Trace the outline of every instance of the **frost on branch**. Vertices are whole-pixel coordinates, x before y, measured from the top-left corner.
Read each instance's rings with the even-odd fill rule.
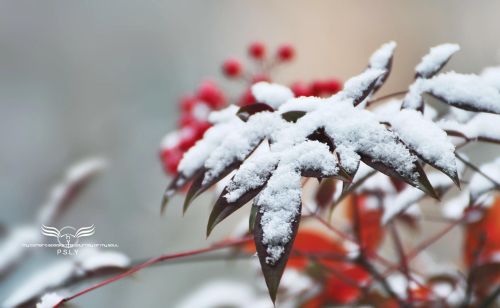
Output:
[[[475,140],[496,143],[500,143],[500,115],[481,113],[476,115],[475,115],[465,123],[461,123],[454,120],[445,119],[437,123],[440,127],[446,131],[448,135],[453,136],[461,137],[467,140]]]

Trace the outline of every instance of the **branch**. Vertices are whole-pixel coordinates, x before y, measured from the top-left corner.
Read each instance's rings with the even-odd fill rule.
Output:
[[[120,274],[98,283],[75,294],[65,298],[58,303],[55,307],[59,307],[63,304],[92,291],[127,277],[137,272],[154,264],[164,261],[172,259],[181,258],[189,256],[197,255],[226,248],[232,247],[247,243],[248,241],[252,240],[252,237],[244,237],[246,238],[238,239],[224,240],[220,242],[214,244],[206,248],[171,254],[162,255],[158,257],[153,258],[145,262],[133,267],[129,270],[125,272]]]

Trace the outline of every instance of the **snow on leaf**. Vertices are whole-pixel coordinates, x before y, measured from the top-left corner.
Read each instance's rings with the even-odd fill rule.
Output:
[[[274,108],[277,108],[288,100],[294,97],[293,92],[287,87],[277,84],[270,83],[263,81],[254,84],[251,88],[252,93],[255,98],[257,102],[264,103]]]
[[[36,272],[20,283],[20,287],[14,290],[4,302],[2,306],[9,307],[16,307],[30,302],[36,299],[51,290],[64,287],[66,283],[80,279],[85,279],[103,269],[121,269],[126,268],[130,263],[130,259],[121,253],[109,251],[101,251],[96,249],[82,250],[78,255],[70,259],[61,259],[51,264]]]
[[[479,113],[464,124],[451,120],[444,119],[436,123],[451,136],[457,136],[465,138],[469,140],[476,140],[496,143],[500,143],[500,121],[500,117],[499,115],[484,113]]]
[[[447,43],[448,44],[442,44],[431,48],[428,54],[423,57],[421,61],[416,67],[416,78],[430,78],[441,70],[446,64],[449,60],[453,54],[460,50],[459,45]]]
[[[287,234],[286,242],[283,242],[282,239],[277,239],[279,246],[269,246],[269,240],[265,238],[270,235],[265,235],[264,225],[270,227],[268,223],[265,220],[263,221],[265,213],[258,211],[256,215],[254,230],[254,240],[261,267],[269,293],[273,303],[276,301],[276,297],[281,278],[285,269],[299,225],[301,207],[300,204],[300,195],[297,208],[297,212],[293,213],[290,218],[290,230],[287,230]],[[272,226],[279,228],[275,231],[280,232],[279,226]],[[280,255],[278,259],[274,259],[276,255]],[[288,213],[283,212],[282,214],[288,216]]]
[[[498,67],[488,67],[484,69],[483,70],[480,74],[481,79],[485,81],[488,84],[494,87],[499,91],[500,91],[500,67],[496,66]]]
[[[260,221],[262,229],[263,243],[266,247],[267,253],[265,257],[266,261],[271,264],[276,263],[281,257],[284,251],[284,246],[290,241],[290,237],[293,232],[292,228],[297,216],[300,212],[301,198],[301,185],[300,180],[303,172],[316,172],[318,176],[327,177],[331,177],[338,174],[337,160],[326,145],[317,141],[305,141],[294,146],[288,151],[279,153],[280,160],[277,167],[268,181],[265,187],[257,196],[255,204],[259,207],[259,211],[262,215]]]
[[[375,86],[381,77],[386,73],[386,69],[375,69],[369,68],[362,73],[356,76],[349,79],[344,85],[344,89],[338,93],[334,97],[343,100],[348,99],[352,99],[355,106],[359,104],[365,100],[372,92]]]
[[[500,92],[495,88],[491,86],[478,76],[473,74],[460,74],[453,71],[437,75],[429,79],[418,79],[411,85],[408,93],[405,97],[403,103],[403,108],[423,110],[423,101],[422,94],[426,93],[452,106],[469,111],[493,113],[500,114]]]
[[[61,303],[64,298],[58,294],[54,292],[53,292],[45,294],[41,297],[41,301],[40,302],[36,304],[36,308],[52,308]]]
[[[500,93],[498,90],[484,82],[481,78],[476,75],[470,74],[459,74],[452,71],[447,73],[438,75],[430,79],[423,81],[421,88],[422,92],[428,93],[452,106],[471,111],[494,113],[500,113]]]
[[[382,45],[379,49],[374,52],[370,58],[369,63],[369,67],[373,69],[381,69],[386,71],[377,81],[375,85],[371,94],[374,94],[384,83],[387,79],[390,73],[392,66],[392,62],[394,51],[397,45],[394,41],[392,41]]]
[[[21,245],[24,243],[31,243],[39,240],[40,236],[38,227],[30,226],[21,226],[11,230],[10,230],[5,239],[4,238],[0,247],[0,277],[1,277],[14,267],[12,266],[16,263],[27,253],[27,249]]]
[[[222,192],[215,204],[208,221],[207,228],[207,237],[216,225],[255,197],[261,190],[270,177],[278,162],[278,157],[269,153],[269,151],[262,151],[252,156],[241,165]]]
[[[421,159],[448,175],[459,187],[458,177],[456,168],[455,147],[448,139],[446,133],[433,122],[425,119],[423,115],[417,111],[409,109],[404,109],[394,115],[390,121],[391,129],[396,132],[403,142],[411,149],[417,153]]]

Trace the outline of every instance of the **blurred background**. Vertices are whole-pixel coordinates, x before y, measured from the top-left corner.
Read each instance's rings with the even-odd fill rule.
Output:
[[[51,188],[61,177],[67,166],[83,158],[99,155],[108,159],[110,165],[61,220],[61,225],[96,225],[96,239],[103,242],[117,242],[121,250],[134,259],[206,246],[205,228],[211,197],[198,200],[183,218],[181,212],[181,198],[176,198],[163,218],[159,214],[160,199],[168,180],[162,170],[158,157],[159,144],[164,134],[176,127],[179,97],[195,89],[203,79],[212,78],[231,93],[235,85],[220,76],[220,63],[230,55],[245,57],[247,43],[260,39],[272,48],[287,41],[297,47],[297,59],[276,72],[275,80],[286,84],[292,81],[335,76],[344,80],[364,69],[371,53],[384,42],[395,40],[398,44],[391,77],[380,94],[403,90],[412,81],[414,66],[430,47],[445,42],[459,43],[462,49],[447,67],[465,73],[479,72],[485,66],[498,65],[500,18],[500,2],[494,1],[254,1],[73,1],[50,1],[0,1],[0,167],[0,222],[8,228],[30,222]],[[95,291],[74,301],[82,306],[152,307],[176,303],[195,287],[214,277],[224,277],[250,281],[256,277],[253,269],[241,261],[236,263],[216,262],[157,267],[145,270],[136,276]],[[24,276],[43,262],[44,258],[32,260],[32,265],[0,284],[0,301],[21,282]],[[224,237],[239,219],[235,216],[219,227],[208,242]]]

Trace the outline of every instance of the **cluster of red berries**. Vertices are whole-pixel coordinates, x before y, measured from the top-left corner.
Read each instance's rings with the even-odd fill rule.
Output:
[[[227,105],[226,97],[219,87],[214,82],[208,81],[203,82],[195,93],[191,95],[187,95],[180,99],[180,109],[181,113],[177,131],[167,134],[162,142],[160,155],[165,172],[169,174],[176,174],[178,165],[184,153],[196,143],[211,125],[208,121],[208,115],[213,110],[217,110]]]
[[[180,100],[181,117],[178,130],[167,135],[162,142],[160,156],[165,172],[174,176],[177,172],[177,167],[184,153],[199,140],[210,126],[207,118],[210,111],[225,107],[228,103],[223,92],[212,82],[203,82],[194,95],[186,96]],[[291,61],[295,56],[295,48],[289,44],[283,44],[277,48],[273,57],[268,57],[268,51],[266,45],[261,42],[254,42],[248,46],[248,57],[255,62],[256,71],[251,73],[245,69],[241,61],[235,58],[230,58],[222,63],[222,72],[227,78],[235,80],[243,80],[247,86],[236,103],[241,106],[251,105],[256,102],[251,92],[251,87],[254,83],[262,81],[271,82],[270,72],[277,65]],[[325,80],[317,80],[310,83],[297,82],[292,84],[291,89],[296,97],[303,96],[328,96],[336,93],[342,89],[342,82],[337,79],[333,78]]]

